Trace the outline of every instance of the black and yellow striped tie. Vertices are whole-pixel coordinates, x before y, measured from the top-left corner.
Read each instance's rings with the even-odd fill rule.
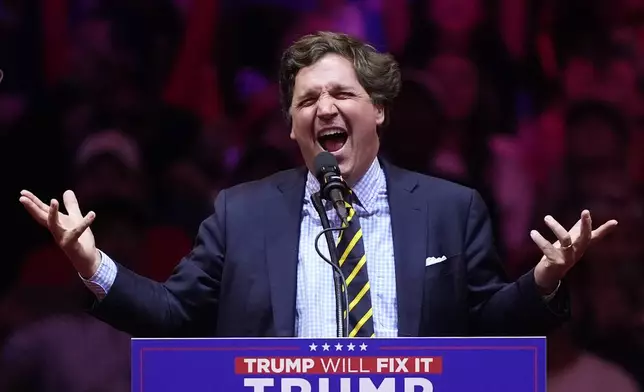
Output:
[[[349,308],[349,326],[348,331],[349,337],[374,337],[373,311],[371,299],[363,236],[358,217],[350,203],[346,202],[346,207],[349,212],[348,225],[342,224],[346,229],[340,232],[337,247],[340,267],[344,275],[347,284]],[[350,193],[349,199],[353,199],[354,193]]]

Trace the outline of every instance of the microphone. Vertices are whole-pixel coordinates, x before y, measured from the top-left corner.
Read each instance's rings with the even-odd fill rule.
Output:
[[[342,178],[336,158],[328,152],[322,152],[315,157],[314,161],[315,175],[320,184],[320,191],[311,195],[311,200],[320,218],[323,229],[315,238],[315,249],[319,256],[333,268],[333,276],[336,305],[337,337],[348,337],[348,312],[349,306],[346,280],[340,268],[338,253],[332,231],[342,231],[348,226],[348,212],[344,203],[345,195],[348,196],[349,188]],[[330,224],[322,202],[323,198],[331,202],[342,221],[347,225],[343,227],[331,228]],[[318,240],[323,234],[326,238],[330,259],[324,256],[319,249]]]
[[[320,184],[320,193],[323,198],[331,202],[342,222],[348,225],[348,211],[345,205],[345,197],[348,196],[349,188],[343,179],[341,175],[337,160],[331,153],[325,151],[318,154],[314,160],[315,176]]]

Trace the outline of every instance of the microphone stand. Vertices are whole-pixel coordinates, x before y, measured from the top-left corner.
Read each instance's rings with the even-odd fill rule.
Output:
[[[339,268],[339,259],[332,231],[326,229],[330,229],[330,224],[319,193],[318,192],[311,195],[311,200],[316,210],[320,217],[322,226],[325,230],[325,236],[332,265],[336,267],[333,268],[333,275],[336,303],[336,309],[337,331],[338,337],[348,337],[348,331],[344,318],[346,295],[347,294],[343,289],[341,272]]]

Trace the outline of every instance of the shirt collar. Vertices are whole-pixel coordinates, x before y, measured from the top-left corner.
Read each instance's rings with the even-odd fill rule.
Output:
[[[379,193],[386,191],[386,183],[384,173],[377,157],[372,163],[367,171],[356,183],[352,189],[354,195],[358,202],[358,205],[369,214],[375,212],[376,204],[376,200]],[[320,185],[314,175],[309,171],[307,175],[304,203],[310,203],[310,196],[320,190]]]

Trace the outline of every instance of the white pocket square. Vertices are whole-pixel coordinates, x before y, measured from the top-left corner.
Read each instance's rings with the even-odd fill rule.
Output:
[[[442,257],[427,257],[426,260],[426,266],[428,266],[439,263],[446,260],[447,258],[444,256],[440,256]]]

